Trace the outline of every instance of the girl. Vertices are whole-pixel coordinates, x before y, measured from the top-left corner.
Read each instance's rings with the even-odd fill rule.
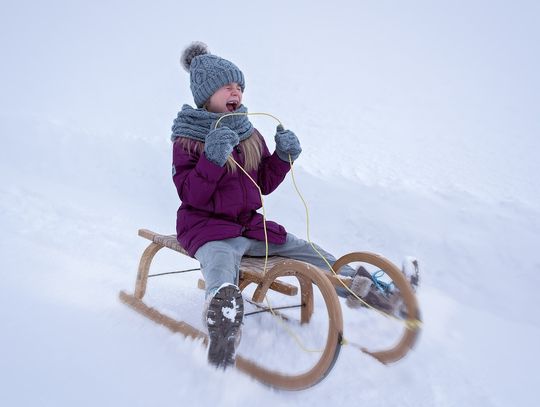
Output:
[[[209,53],[205,44],[197,42],[187,47],[181,58],[183,66],[190,74],[190,85],[197,109],[185,104],[175,120],[172,128],[173,154],[173,180],[182,203],[177,213],[177,239],[190,255],[198,260],[205,280],[207,300],[205,314],[209,335],[208,359],[211,364],[224,368],[233,364],[243,316],[243,303],[238,284],[240,262],[243,255],[265,256],[265,240],[262,215],[256,211],[262,206],[258,189],[230,158],[243,167],[257,183],[263,194],[270,194],[282,182],[290,168],[289,155],[294,162],[302,152],[297,135],[279,126],[275,135],[276,149],[271,155],[263,138],[250,122],[247,115],[226,116],[215,129],[216,121],[229,112],[246,113],[248,109],[241,103],[245,86],[244,76],[238,67],[229,61]],[[326,270],[327,265],[307,242],[287,232],[283,226],[267,220],[268,253],[304,261]],[[342,274],[354,276],[357,272],[347,265],[340,270]],[[331,265],[335,260],[332,255],[318,248]]]

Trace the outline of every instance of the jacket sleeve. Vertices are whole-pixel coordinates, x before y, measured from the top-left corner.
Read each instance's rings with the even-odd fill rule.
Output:
[[[204,153],[199,154],[187,152],[179,143],[174,143],[173,148],[173,180],[180,198],[182,202],[194,207],[206,207],[211,200],[216,190],[218,183],[226,171],[226,167],[221,167],[209,161],[206,157]]]
[[[271,155],[263,137],[259,135],[261,142],[263,151],[262,152],[262,158],[258,173],[258,184],[261,189],[261,192],[265,195],[269,194],[275,190],[284,179],[287,173],[290,169],[290,163],[284,161],[279,158],[276,152]]]

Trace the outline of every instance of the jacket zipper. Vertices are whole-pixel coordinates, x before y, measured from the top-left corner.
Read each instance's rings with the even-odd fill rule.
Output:
[[[243,194],[243,198],[244,206],[246,205],[247,199],[247,195],[246,188],[244,182],[244,177],[245,179],[243,172],[239,171],[239,182],[240,182]],[[237,155],[238,153],[239,162],[241,161],[240,158],[241,150],[238,144],[236,147]],[[241,224],[242,228],[241,229],[241,234],[243,235],[247,227],[243,224]]]

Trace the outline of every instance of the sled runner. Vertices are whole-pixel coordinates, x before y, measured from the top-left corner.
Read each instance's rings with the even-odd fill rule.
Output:
[[[336,361],[343,343],[343,320],[341,306],[335,288],[344,285],[350,286],[352,280],[348,277],[337,276],[323,271],[314,266],[298,261],[275,256],[269,257],[264,274],[264,258],[244,257],[240,266],[240,278],[239,289],[244,290],[253,283],[256,287],[251,297],[245,300],[264,311],[270,311],[279,317],[281,313],[277,304],[271,309],[264,305],[266,294],[272,291],[288,297],[300,295],[300,324],[310,324],[314,311],[314,301],[322,299],[326,311],[328,323],[324,347],[316,356],[316,360],[306,371],[289,373],[262,366],[240,354],[236,358],[236,368],[272,387],[291,390],[305,389],[317,383],[326,377]],[[364,348],[360,349],[385,364],[399,360],[414,346],[420,331],[420,314],[417,301],[409,282],[397,267],[391,262],[379,255],[367,252],[354,252],[342,257],[331,267],[336,271],[345,265],[354,262],[361,262],[373,265],[388,275],[400,292],[405,306],[407,320],[403,325],[403,331],[397,343],[387,349],[379,350],[369,350]],[[134,293],[129,294],[121,290],[119,296],[122,301],[138,312],[173,331],[195,339],[201,339],[206,346],[208,342],[207,334],[183,321],[175,320],[143,302],[152,261],[157,252],[166,247],[187,256],[187,252],[179,245],[174,235],[163,235],[141,228],[138,235],[152,241],[144,251],[140,260]],[[299,285],[291,284],[288,277],[294,277]],[[204,281],[199,280],[198,287],[204,289]],[[289,317],[283,315],[286,324]]]

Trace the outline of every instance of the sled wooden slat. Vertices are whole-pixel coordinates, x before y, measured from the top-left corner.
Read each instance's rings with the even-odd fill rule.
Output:
[[[265,269],[264,258],[260,257],[243,256],[240,266],[240,286],[241,290],[251,283],[257,284],[261,284],[263,280],[265,271],[269,270],[278,263],[285,259],[278,256],[269,257]],[[139,236],[143,237],[151,241],[155,244],[149,251],[149,256],[161,248],[166,247],[185,255],[190,256],[187,252],[178,242],[175,235],[162,235],[146,229],[140,229],[138,232]],[[298,287],[294,285],[281,281],[276,280],[271,284],[270,289],[289,296],[295,296],[298,292]],[[204,281],[198,283],[198,287],[204,289]],[[143,266],[146,267],[146,262]]]
[[[138,235],[151,241],[155,243],[181,253],[187,256],[190,256],[187,252],[178,242],[175,235],[162,235],[152,231],[145,229],[139,229]]]
[[[298,291],[298,287],[288,283],[277,280],[270,285],[270,289],[288,296],[293,296],[297,295]],[[241,275],[240,288],[242,289],[250,283],[259,284],[263,283],[263,277],[261,274],[247,270],[242,270]],[[205,283],[203,279],[198,279],[198,288],[205,289]]]

